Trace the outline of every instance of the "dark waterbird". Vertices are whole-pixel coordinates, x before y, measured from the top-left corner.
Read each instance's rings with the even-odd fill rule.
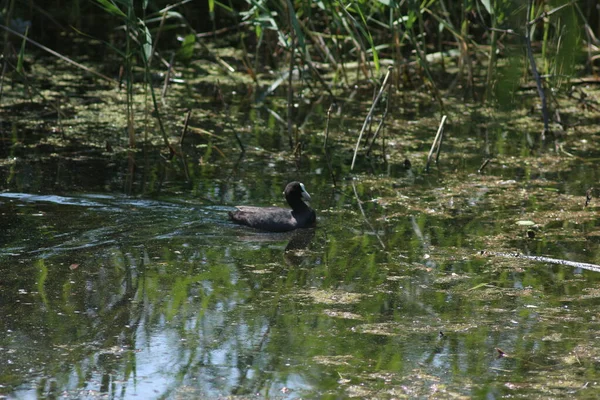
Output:
[[[288,209],[279,207],[270,207],[236,206],[237,210],[229,213],[230,219],[236,223],[267,231],[276,232],[281,232],[288,231],[300,228],[307,228],[315,225],[316,219],[315,211],[308,206],[303,200],[311,200],[310,196],[302,183],[294,181],[288,184],[283,193],[288,203],[292,209]]]

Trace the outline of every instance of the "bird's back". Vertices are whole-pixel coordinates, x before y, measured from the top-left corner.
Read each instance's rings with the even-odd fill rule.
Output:
[[[229,216],[233,222],[259,229],[276,232],[282,232],[292,230],[298,228],[298,221],[293,214],[292,210],[278,207],[264,207],[242,206],[238,206],[236,211],[229,212]]]

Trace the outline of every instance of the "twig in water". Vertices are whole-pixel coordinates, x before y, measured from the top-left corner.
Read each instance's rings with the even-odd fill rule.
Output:
[[[161,102],[164,106],[165,104],[165,99],[167,92],[168,86],[173,68],[172,68],[175,55],[175,53],[173,53],[170,58],[169,65],[167,70],[167,74],[165,74],[165,80],[164,78],[163,88],[161,92]]]
[[[486,159],[479,168],[478,171],[479,174],[481,174],[484,169],[491,161],[491,159]]]
[[[189,122],[191,115],[192,112],[190,108],[187,113],[184,121],[184,125],[181,136],[180,137],[179,145],[181,146],[183,144],[184,138],[188,130]]]
[[[543,19],[548,17],[553,14],[565,7],[573,5],[571,1],[567,2],[567,3],[557,7],[552,10],[543,12],[537,17],[534,20],[528,21],[527,26],[531,26],[536,24]],[[529,14],[528,17],[529,19]]]
[[[588,206],[592,199],[592,196],[593,186],[586,191],[586,198],[585,207],[587,207]]]
[[[333,187],[336,188],[337,188],[337,186],[335,174],[333,170],[331,162],[327,149],[324,149],[324,151],[328,168],[329,170],[332,181]]]
[[[506,29],[492,28],[488,27],[487,30],[498,32],[507,35],[512,35],[519,36],[519,34],[513,30],[511,29]]]
[[[580,262],[558,259],[542,256],[530,256],[518,253],[509,253],[497,252],[481,251],[479,255],[486,256],[495,256],[504,257],[525,259],[538,262],[543,262],[548,263],[568,266],[576,268],[580,268],[596,272],[600,272],[600,265],[588,263]]]
[[[245,154],[245,148],[242,141],[235,128],[232,126],[230,118],[226,118],[226,120],[227,124],[234,134],[236,140],[239,146],[241,151],[241,155]],[[225,115],[228,116],[230,115],[229,110],[229,106],[230,105],[226,104],[219,86],[219,93],[225,109]]]
[[[327,148],[327,144],[329,132],[329,125],[332,111],[335,109],[336,105],[335,103],[331,103],[331,104],[327,112],[327,117],[325,131],[325,137],[323,147],[325,149]]]
[[[10,33],[23,39],[37,47],[77,67],[88,72],[97,76],[111,83],[116,83],[115,80],[105,75],[91,69],[81,64],[76,62],[69,58],[39,43],[13,30],[6,26],[0,24],[0,28],[1,28]]]
[[[225,34],[231,31],[239,31],[239,29],[250,24],[252,22],[248,21],[243,21],[241,22],[236,24],[232,26],[226,27],[208,32],[204,32],[196,33],[196,37],[198,38],[211,37],[216,37],[214,36]]]
[[[186,134],[188,130],[189,122],[191,115],[191,108],[187,113],[184,121],[184,125],[181,136],[180,137],[179,143],[181,154],[181,159],[186,179],[188,182],[190,179],[189,173],[186,160],[186,156],[185,151],[181,147],[183,143]]]
[[[158,122],[159,128],[166,146],[170,151],[172,153],[176,153],[169,141],[167,133],[163,124],[157,101],[156,95],[153,87],[150,83],[149,87],[150,91],[155,114]],[[150,82],[149,74],[150,72],[146,57],[144,52],[142,52],[143,62],[144,60],[145,69],[146,81]],[[130,118],[133,118],[133,113],[130,113]],[[131,80],[129,80],[128,85],[131,85]],[[133,129],[130,128],[132,133]]]
[[[298,135],[298,131],[296,131],[295,138],[295,142],[296,144],[294,148],[293,147],[293,152],[292,152],[295,157],[299,159],[302,155],[302,144],[299,140]]]
[[[281,125],[285,127],[286,125],[286,121],[275,111],[269,108],[265,105],[263,104],[264,109],[272,116],[274,117],[276,121],[280,123]]]
[[[531,42],[529,25],[526,25],[525,40],[527,49],[527,53],[530,63],[532,74],[535,80],[539,97],[540,97],[542,110],[542,114],[544,125],[544,129],[542,133],[542,140],[545,140],[546,134],[550,133],[549,128],[549,120],[547,108],[547,102],[544,90],[542,84],[540,75],[537,69],[536,64],[533,53]],[[530,19],[533,0],[529,0],[527,7],[527,14],[528,24]]]
[[[233,131],[237,142],[241,150],[242,154],[245,153],[245,148],[242,141],[241,140],[236,130],[234,128]]]
[[[385,245],[367,218],[362,206],[360,199],[359,199],[357,191],[353,180],[352,182],[352,186],[355,196],[358,205],[361,213],[366,223],[377,238],[381,245],[383,249],[385,249]]]
[[[4,83],[4,79],[6,72],[8,64],[8,62],[7,58],[8,52],[4,51],[2,71],[0,77],[0,103],[2,102],[3,94]],[[8,46],[8,44],[5,44],[5,50]]]
[[[436,154],[435,158],[435,162],[436,164],[438,163],[441,150],[443,142],[444,136],[444,131],[443,126],[442,128],[438,142]]]
[[[391,85],[389,85],[388,88],[388,95],[386,101],[386,107],[383,114],[372,140],[367,150],[366,154],[369,155],[373,146],[374,145],[377,138],[385,123],[385,120],[387,116],[389,109],[390,100],[391,94]],[[383,140],[383,145],[384,161],[385,159],[385,140]]]
[[[0,102],[1,104],[4,85],[4,77],[6,73],[8,65],[9,53],[9,49],[12,47],[9,40],[8,36],[9,32],[5,30],[3,37],[4,41],[3,52],[2,72],[0,78]],[[14,8],[15,2],[10,0],[8,7],[3,10],[4,17],[6,22],[9,23],[12,19]],[[23,51],[25,49],[22,47]]]
[[[200,44],[203,50],[204,51],[214,57],[217,62],[226,72],[227,73],[234,73],[236,70],[219,56],[219,55],[212,51],[203,41],[196,42]]]
[[[148,58],[148,64],[151,65],[152,59],[154,54],[155,54],[161,33],[163,30],[168,13],[167,9],[162,12],[162,15],[159,26],[158,30],[153,40],[152,47],[152,49]],[[171,65],[172,63],[172,58],[170,63]]]
[[[429,171],[429,168],[433,154],[434,151],[436,147],[436,145],[438,145],[438,149],[436,159],[436,163],[439,156],[440,146],[441,148],[441,138],[443,134],[444,127],[447,117],[448,116],[444,115],[441,121],[437,132],[428,155],[426,164],[425,171]]]
[[[245,152],[245,148],[236,130],[232,126],[231,121],[229,117],[230,116],[229,109],[229,105],[225,101],[220,85],[219,81],[217,80],[214,93],[215,101],[220,101],[224,109],[224,114],[226,117],[225,119],[227,124],[234,134],[234,135],[243,155]]]
[[[327,145],[329,130],[329,125],[331,114],[335,108],[337,104],[332,103],[329,108],[327,112],[327,116],[325,132],[325,138],[323,147],[323,151],[326,159],[327,165],[332,179],[333,187],[337,187],[335,175],[333,170],[327,149]]]
[[[382,85],[366,117],[360,132],[356,145],[351,165],[351,170],[353,170],[358,150],[364,131],[371,118],[375,108],[379,101],[388,83],[388,81],[392,71],[392,67],[390,65],[387,72]]]

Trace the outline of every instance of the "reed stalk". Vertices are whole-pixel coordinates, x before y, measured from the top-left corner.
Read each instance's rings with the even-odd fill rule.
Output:
[[[436,161],[438,160],[441,147],[444,129],[445,124],[447,117],[445,114],[442,118],[435,137],[428,155],[426,164],[425,169],[426,172],[429,171],[429,167],[432,159],[434,151],[437,146]]]
[[[367,115],[365,119],[358,138],[355,148],[352,161],[350,170],[353,170],[355,163],[356,158],[362,137],[365,130],[367,126],[371,120],[373,113],[380,99],[388,84],[390,76],[392,71],[392,67],[388,67],[388,70],[378,93],[373,102]]]

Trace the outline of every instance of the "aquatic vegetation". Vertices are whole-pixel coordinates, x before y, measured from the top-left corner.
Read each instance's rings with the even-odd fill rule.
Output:
[[[597,398],[596,345],[600,276],[582,263],[600,264],[597,125],[600,93],[595,85],[597,19],[590,17],[596,1],[523,2],[470,0],[461,2],[340,2],[322,1],[183,2],[107,0],[35,3],[3,1],[5,51],[0,97],[0,218],[2,222],[0,258],[0,397],[224,397],[339,398],[456,397]],[[226,217],[235,204],[281,204],[281,187],[294,179],[306,183],[319,222],[316,229],[270,234],[232,224]]]

